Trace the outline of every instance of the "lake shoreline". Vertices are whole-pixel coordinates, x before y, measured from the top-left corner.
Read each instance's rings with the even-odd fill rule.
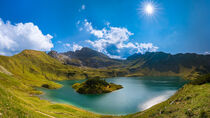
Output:
[[[111,113],[112,114],[108,113],[103,113],[95,111],[88,107],[79,106],[78,104],[73,103],[60,100],[61,101],[57,103],[64,103],[70,105],[72,105],[81,109],[86,110],[89,112],[90,112],[102,115],[109,115],[116,116],[127,115],[135,113],[145,111],[143,110],[147,110],[146,109],[133,112],[127,113],[122,113],[118,114],[114,113],[115,114]],[[164,101],[168,99],[173,95],[174,95],[175,91],[174,93],[167,97],[168,98],[160,101],[152,101],[153,105],[151,106],[149,107],[151,107]],[[119,77],[115,78],[113,80],[117,79],[121,78],[119,79],[127,78],[125,77]],[[63,80],[66,81],[74,81],[79,82],[76,80]],[[152,79],[153,83],[154,82],[159,79]],[[54,101],[51,99],[46,99],[49,101]],[[61,83],[59,82],[63,82],[61,81],[55,81],[58,82],[60,85]],[[162,83],[160,84],[163,84],[165,80],[160,82]],[[149,100],[150,100],[154,98],[150,98]],[[78,80],[81,81],[85,81],[83,80]],[[139,77],[135,77],[133,78],[137,78]],[[45,94],[40,95],[42,96]],[[66,84],[62,85],[65,86],[65,85]],[[176,92],[178,90],[177,88]],[[55,103],[57,102],[52,102]],[[166,78],[168,78],[167,76]],[[108,77],[107,79],[109,79]],[[62,89],[61,87],[60,89]]]

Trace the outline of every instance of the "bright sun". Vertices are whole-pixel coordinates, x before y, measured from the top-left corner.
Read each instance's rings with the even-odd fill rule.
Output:
[[[148,18],[152,18],[152,19],[156,17],[158,15],[158,11],[160,10],[159,6],[160,7],[157,3],[152,0],[143,0],[140,4],[139,9],[138,7],[139,13],[143,16],[147,16]]]
[[[152,15],[154,11],[154,8],[152,4],[148,3],[147,5],[146,3],[144,10],[147,15]]]

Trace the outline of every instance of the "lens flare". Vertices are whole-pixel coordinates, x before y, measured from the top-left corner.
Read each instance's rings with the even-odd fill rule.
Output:
[[[144,12],[149,15],[152,15],[154,12],[154,8],[152,4],[147,4],[144,9]]]
[[[152,0],[145,0],[141,2],[139,7],[138,10],[138,14],[139,12],[140,16],[144,16],[148,18],[153,18],[151,19],[156,18],[156,16],[157,16],[160,9],[160,7],[157,3]]]

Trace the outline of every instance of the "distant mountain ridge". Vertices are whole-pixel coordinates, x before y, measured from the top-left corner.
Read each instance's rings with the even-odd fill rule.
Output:
[[[72,58],[79,58],[80,59],[93,57],[108,58],[110,58],[108,56],[104,54],[89,48],[85,47],[80,50],[76,50],[75,52],[71,51],[65,52],[61,54],[63,54]]]
[[[57,51],[51,51],[47,54],[50,56],[58,60],[64,64],[76,66],[83,66],[81,61],[77,59],[72,58],[64,54],[56,52]]]
[[[166,72],[181,73],[181,71],[185,71],[186,69],[190,70],[194,72],[205,73],[209,73],[210,71],[210,55],[203,55],[192,53],[181,54],[181,53],[173,55],[168,53],[160,52],[148,52],[144,54],[134,54],[127,58],[128,67],[131,72],[143,72],[143,70],[147,69],[157,71],[161,73],[162,72]]]
[[[65,64],[67,64],[77,66],[85,66],[95,68],[102,68],[111,66],[121,64],[122,61],[121,60],[113,59],[102,53],[91,49],[86,47],[85,47],[80,50],[76,50],[75,52],[71,51],[66,52],[62,53],[58,53],[54,51],[51,51],[47,54],[50,55],[52,57],[57,59],[61,61]]]
[[[49,52],[48,55],[61,61],[65,64],[77,66],[84,66],[94,68],[113,68],[125,71],[125,73],[131,74],[127,76],[131,76],[153,75],[169,75],[180,76],[180,73],[185,75],[189,75],[191,73],[209,73],[210,71],[210,55],[204,55],[192,53],[181,54],[181,53],[173,55],[168,53],[160,52],[147,52],[144,54],[138,54],[136,53],[130,56],[125,60],[123,60],[113,59],[102,53],[86,47],[76,51],[75,52],[71,51],[66,52],[62,53],[58,53],[53,51]]]

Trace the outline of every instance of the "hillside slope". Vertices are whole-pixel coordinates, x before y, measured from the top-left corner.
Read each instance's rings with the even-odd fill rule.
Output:
[[[19,54],[10,57],[4,56],[0,56],[0,100],[0,118],[11,118],[15,117],[26,118],[46,118],[50,117],[52,118],[56,117],[57,118],[70,117],[70,118],[74,117],[78,118],[79,117],[83,118],[88,117],[99,117],[98,115],[85,111],[69,105],[59,104],[52,103],[48,101],[39,99],[38,95],[43,92],[36,90],[36,87],[41,87],[46,84],[49,89],[56,89],[62,86],[51,80],[81,79],[88,78],[108,77],[112,76],[108,70],[99,69],[97,70],[89,68],[80,68],[67,65],[63,65],[62,63],[43,52],[31,50],[25,50]]]
[[[44,100],[40,100],[37,95],[41,94],[42,92],[36,90],[36,87],[40,87],[44,84],[49,85],[48,89],[56,89],[62,86],[51,80],[81,79],[88,78],[108,77],[115,76],[125,76],[127,71],[118,71],[121,69],[102,69],[82,68],[63,64],[59,61],[51,57],[43,52],[30,50],[26,50],[21,53],[11,57],[4,56],[0,56],[0,105],[0,117],[6,118],[10,117],[33,118],[44,118],[48,117],[55,118],[53,117],[60,118],[66,117],[73,118],[71,117],[79,118],[110,117],[118,117],[116,116],[103,116],[85,111],[69,105],[51,103],[51,102]],[[210,84],[201,82],[201,85],[194,85],[190,84],[186,85],[181,89],[173,96],[168,100],[164,102],[154,106],[148,110],[134,114],[121,117],[138,117],[142,118],[147,117],[165,117],[163,118],[172,117],[194,117],[207,116],[208,118],[210,107],[209,100]],[[134,67],[134,65],[130,65],[128,66]]]
[[[93,78],[98,77],[102,77],[100,78],[106,77],[110,77],[115,76],[115,71],[113,70],[99,69],[85,68],[81,68],[62,64],[61,62],[51,57],[44,52],[37,51],[31,50],[24,50],[24,51],[16,55],[10,57],[4,56],[0,56],[0,66],[3,67],[15,77],[20,79],[27,84],[35,86],[40,86],[45,83],[50,84],[52,88],[56,88],[57,85],[53,84],[54,82],[48,81],[51,80],[57,80],[76,79]]]
[[[210,71],[210,55],[201,55],[192,53],[180,54],[172,55],[167,53],[161,52],[148,52],[144,54],[135,54],[127,58],[127,60],[126,60],[128,64],[127,67],[131,74],[132,73],[142,75],[168,75],[183,76],[187,76],[195,74],[202,74],[209,73]]]
[[[99,117],[99,115],[88,112],[77,108],[73,106],[55,103],[52,103],[46,100],[42,100],[38,98],[37,94],[41,92],[34,89],[36,88],[23,84],[22,80],[14,77],[14,76],[4,74],[0,73],[0,117],[3,118],[65,118],[73,118],[71,117],[78,118],[88,118],[86,117],[92,118]]]

